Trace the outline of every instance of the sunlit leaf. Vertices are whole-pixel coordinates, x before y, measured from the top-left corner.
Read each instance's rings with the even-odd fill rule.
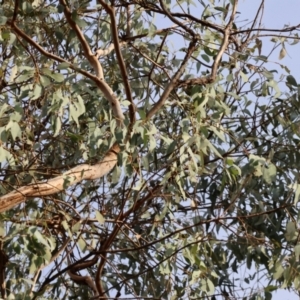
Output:
[[[102,225],[104,224],[105,220],[105,219],[102,214],[98,211],[95,211],[97,221]]]

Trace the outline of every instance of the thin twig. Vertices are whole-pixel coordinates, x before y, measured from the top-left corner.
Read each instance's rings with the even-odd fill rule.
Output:
[[[191,40],[189,47],[185,56],[179,68],[166,87],[158,102],[153,106],[147,114],[146,119],[147,120],[151,119],[161,108],[165,103],[172,90],[173,90],[175,86],[176,88],[177,82],[185,70],[185,68],[190,58],[197,46],[198,39],[197,37]]]

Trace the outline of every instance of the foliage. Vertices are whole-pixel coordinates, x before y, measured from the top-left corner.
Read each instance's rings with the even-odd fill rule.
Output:
[[[298,201],[300,196],[299,176],[300,110],[299,85],[286,67],[279,62],[269,63],[269,56],[276,50],[281,60],[286,55],[288,46],[298,43],[297,25],[276,30],[260,27],[263,10],[263,0],[252,23],[240,22],[238,1],[190,1],[117,0],[92,2],[71,0],[47,1],[11,1],[4,1],[0,7],[1,45],[0,91],[1,231],[1,298],[14,299],[106,299],[113,297],[136,299],[216,299],[220,298],[271,299],[272,292],[280,288],[289,288],[296,293],[300,288],[300,258]],[[268,53],[263,46],[270,40],[273,47]]]

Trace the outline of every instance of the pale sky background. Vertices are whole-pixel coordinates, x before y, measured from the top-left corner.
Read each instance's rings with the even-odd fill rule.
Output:
[[[265,0],[265,7],[263,20],[263,24],[265,28],[281,29],[284,25],[293,26],[300,24],[300,0]],[[291,46],[286,44],[287,56],[279,62],[288,67],[298,83],[300,82],[300,41],[299,44]],[[260,0],[239,0],[239,7],[238,11],[241,12],[240,17],[241,20],[249,19],[250,22],[254,17],[261,2]],[[287,290],[281,290],[274,293],[272,299],[277,300],[298,300],[299,298],[296,294]],[[270,42],[268,38],[265,38],[263,45],[263,49],[271,48],[274,44]],[[278,62],[279,53],[280,49],[274,51],[274,53],[270,58],[270,60]],[[283,69],[278,69],[279,74],[283,73]],[[265,54],[264,50],[261,51]]]
[[[265,28],[281,29],[285,25],[292,26],[300,24],[300,0],[265,0],[265,7],[263,20],[263,24]],[[291,75],[293,75],[298,83],[300,82],[300,60],[299,56],[300,52],[300,41],[299,44],[291,46],[286,44],[286,49],[288,53],[286,57],[279,62],[288,67],[291,71]],[[240,0],[239,3],[240,19],[242,20],[249,19],[250,22],[254,17],[261,2],[260,0]],[[278,59],[280,48],[271,57],[271,61],[279,61]],[[263,46],[267,48],[269,43],[270,48],[275,44],[268,42],[268,38],[265,38]],[[299,35],[300,37],[300,30]]]

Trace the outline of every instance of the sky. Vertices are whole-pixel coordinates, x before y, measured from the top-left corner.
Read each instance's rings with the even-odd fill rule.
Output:
[[[285,25],[292,26],[300,24],[300,0],[265,0],[265,7],[263,21],[263,26],[266,28],[280,29]],[[300,42],[297,44],[292,46],[286,45],[287,55],[279,62],[287,66],[298,83],[300,82]],[[250,22],[254,17],[261,2],[261,0],[239,0],[239,7],[238,11],[241,12],[241,20],[249,19]],[[296,300],[300,299],[293,293],[283,289],[273,294],[272,300]],[[270,57],[270,60],[278,62],[280,48]],[[269,42],[267,37],[265,38],[263,47],[272,47],[273,43]],[[279,74],[283,73],[283,69],[278,70]]]
[[[300,0],[265,0],[265,7],[263,20],[263,24],[265,28],[281,29],[285,25],[292,26],[300,24]],[[299,83],[300,81],[300,60],[299,56],[300,50],[300,41],[299,44],[291,46],[286,44],[287,55],[279,62],[285,65],[290,69],[292,74]],[[238,9],[241,13],[241,19],[249,19],[250,22],[254,17],[261,2],[261,0],[240,0],[239,3],[239,9]],[[279,54],[280,48],[271,56],[271,60],[278,61]],[[268,38],[265,38],[264,42],[264,46],[268,47],[269,42],[270,47],[274,44],[268,41]],[[300,30],[299,35],[300,37]]]

